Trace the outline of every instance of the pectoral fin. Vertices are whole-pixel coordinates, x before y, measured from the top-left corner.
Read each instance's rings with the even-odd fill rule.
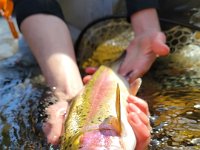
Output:
[[[110,117],[106,119],[108,120],[106,120],[112,127],[120,137],[122,130],[121,119],[121,115],[120,100],[120,91],[119,86],[117,83],[116,94],[116,106],[115,104],[116,108],[116,111],[117,117]]]
[[[120,102],[120,89],[118,84],[117,83],[116,94],[116,110],[118,123],[119,129],[119,133],[120,135],[122,130],[121,119],[121,110],[120,105],[121,107]]]
[[[116,117],[112,116],[111,116],[105,120],[106,123],[112,126],[112,130],[113,128],[119,136],[120,136],[122,132],[122,128],[121,115],[121,110],[120,106],[121,108],[120,103],[121,103],[120,100],[120,89],[118,84],[117,83],[116,94],[116,106],[115,104],[116,110],[116,115],[117,115]]]

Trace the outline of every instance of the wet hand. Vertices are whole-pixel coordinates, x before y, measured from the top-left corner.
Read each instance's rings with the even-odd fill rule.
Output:
[[[83,83],[86,84],[87,84],[90,79],[91,79],[93,74],[95,73],[98,68],[94,67],[87,67],[85,70],[85,72],[87,75],[83,77]]]
[[[142,34],[136,36],[133,41],[129,44],[125,58],[119,69],[119,73],[124,76],[128,78],[130,83],[132,82],[139,77],[143,76],[150,68],[157,56],[164,56],[168,54],[169,52],[169,47],[165,44],[166,40],[166,39],[165,35],[161,32],[157,32],[149,31]]]
[[[46,112],[48,115],[49,116],[45,123],[43,125],[43,131],[47,138],[48,143],[55,145],[59,144],[59,140],[61,135],[62,135],[64,127],[64,124],[66,117],[68,105],[68,102],[64,101],[60,101],[52,105],[47,108]]]
[[[150,142],[151,136],[150,132],[151,130],[150,122],[148,116],[149,116],[149,112],[147,103],[143,100],[137,97],[130,95],[127,100],[128,104],[127,106],[128,120],[136,136],[137,141],[136,146],[136,150],[143,150],[147,149],[148,146]]]

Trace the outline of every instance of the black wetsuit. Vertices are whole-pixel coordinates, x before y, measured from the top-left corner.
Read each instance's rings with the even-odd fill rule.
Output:
[[[164,18],[178,21],[183,22],[188,22],[188,20],[190,13],[189,13],[193,7],[200,7],[200,0],[173,0],[175,1],[169,0],[126,0],[127,7],[128,17],[132,14],[140,10],[147,8],[155,8],[158,10],[160,18]],[[55,15],[59,17],[64,20],[64,17],[61,9],[58,2],[55,0],[14,0],[15,8],[15,12],[17,20],[18,25],[20,26],[21,22],[28,16],[38,13],[42,13]]]
[[[130,16],[130,15],[140,10],[147,8],[155,8],[158,10],[158,14],[161,21],[161,26],[163,29],[166,28],[171,27],[173,25],[177,25],[175,24],[187,26],[196,29],[200,29],[200,28],[190,24],[190,19],[194,12],[193,8],[200,8],[200,0],[173,0],[175,1],[169,0],[126,0],[128,14],[127,14],[129,18]],[[170,24],[171,24],[171,25],[169,26],[167,26]],[[169,24],[167,25],[167,23],[169,23]]]

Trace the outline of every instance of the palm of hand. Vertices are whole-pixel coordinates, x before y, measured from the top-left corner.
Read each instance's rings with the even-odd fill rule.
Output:
[[[161,32],[148,32],[140,35],[136,35],[136,36],[132,42],[129,45],[127,49],[127,53],[124,61],[121,66],[118,72],[124,76],[128,77],[130,83],[134,81],[137,78],[142,76],[148,71],[155,60],[156,58],[156,56],[163,56],[168,54],[169,52],[169,47],[165,44],[166,40],[165,35]]]

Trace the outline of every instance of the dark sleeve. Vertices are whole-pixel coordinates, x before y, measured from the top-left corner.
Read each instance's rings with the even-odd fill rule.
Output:
[[[17,21],[19,28],[22,22],[25,18],[34,14],[42,13],[45,14],[49,14],[57,16],[62,19],[64,20],[64,17],[61,9],[60,6],[56,0],[14,0],[14,9]]]
[[[129,17],[134,13],[140,10],[148,8],[155,8],[157,9],[159,5],[158,0],[126,0],[127,11],[128,15],[127,13],[128,17]]]

